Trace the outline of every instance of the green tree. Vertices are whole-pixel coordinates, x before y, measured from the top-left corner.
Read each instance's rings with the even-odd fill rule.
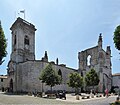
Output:
[[[6,57],[7,51],[6,52],[7,43],[5,37],[4,32],[1,25],[1,20],[0,22],[0,66],[3,62],[3,58]]]
[[[52,91],[52,87],[61,83],[62,81],[62,80],[61,76],[58,75],[53,68],[51,63],[49,64],[44,68],[46,69],[43,69],[40,75],[39,79],[42,80],[42,83],[46,83],[47,86],[48,84],[51,88],[51,92]]]
[[[86,74],[85,78],[85,82],[87,86],[93,86],[93,88],[94,90],[94,86],[95,86],[99,84],[99,77],[94,69],[92,69]]]
[[[118,26],[117,26],[114,32],[114,37],[113,38],[116,49],[120,50],[120,25]]]
[[[69,75],[69,79],[68,83],[67,83],[69,87],[75,88],[78,93],[80,87],[82,87],[83,83],[83,79],[80,75],[79,73],[75,72],[74,73],[70,73]]]

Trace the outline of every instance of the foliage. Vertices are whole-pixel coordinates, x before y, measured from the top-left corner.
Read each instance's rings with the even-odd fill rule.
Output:
[[[76,88],[77,89],[81,87],[82,87],[83,83],[83,78],[80,76],[81,75],[76,72],[73,73],[70,73],[69,78],[69,79],[68,83],[67,83],[69,87]]]
[[[40,75],[39,79],[42,80],[42,83],[46,83],[47,86],[48,84],[51,88],[52,91],[52,87],[61,83],[62,79],[61,76],[58,75],[53,68],[51,63],[49,64],[44,68],[46,69],[43,69]]]
[[[113,38],[116,49],[120,50],[120,25],[118,26],[117,26],[114,33],[114,37]]]
[[[2,60],[5,56],[6,58],[7,50],[6,52],[7,43],[5,37],[4,32],[1,25],[1,21],[0,24],[0,65],[4,62]]]
[[[120,105],[120,101],[115,101],[114,103],[110,103],[110,105]]]
[[[94,86],[99,84],[99,78],[95,70],[93,69],[92,69],[86,74],[85,81],[87,86],[93,86],[94,88]]]

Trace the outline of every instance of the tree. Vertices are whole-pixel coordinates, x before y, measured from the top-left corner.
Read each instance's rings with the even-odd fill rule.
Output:
[[[72,73],[70,73],[69,78],[69,79],[68,83],[67,83],[69,87],[75,88],[77,91],[78,93],[79,88],[82,87],[83,83],[83,78],[80,76],[81,75],[76,72]]]
[[[5,37],[4,32],[1,25],[1,20],[0,22],[0,66],[3,62],[3,58],[6,57],[7,51],[6,52],[7,43]]]
[[[44,68],[46,69],[43,69],[40,75],[39,79],[42,80],[42,83],[46,83],[47,86],[48,84],[51,88],[51,92],[52,91],[52,87],[61,83],[62,82],[62,78],[57,74],[53,68],[51,63],[49,64]]]
[[[120,50],[120,25],[118,26],[117,26],[114,33],[114,37],[113,38],[116,49]]]
[[[94,90],[94,86],[95,86],[99,84],[99,77],[94,69],[92,69],[86,74],[85,79],[85,81],[87,86],[93,86],[93,88]]]

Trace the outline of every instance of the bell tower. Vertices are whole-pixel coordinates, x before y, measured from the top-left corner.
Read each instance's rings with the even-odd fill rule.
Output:
[[[100,33],[98,41],[98,46],[101,51],[102,48],[102,33]]]
[[[12,61],[17,63],[26,61],[31,60],[35,60],[35,32],[36,30],[34,25],[24,20],[19,17],[13,24],[10,29],[12,32],[11,31],[12,37],[12,46],[11,61]]]

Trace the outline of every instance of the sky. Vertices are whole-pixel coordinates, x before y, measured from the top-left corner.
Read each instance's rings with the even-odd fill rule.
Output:
[[[44,52],[47,51],[48,53],[49,61],[56,61],[56,57],[57,58],[59,59],[59,63],[64,64],[68,67],[76,69],[78,68],[78,52],[82,51],[89,48],[96,46],[98,41],[99,34],[102,33],[103,41],[103,49],[106,50],[106,46],[111,46],[112,58],[111,56],[112,66],[112,73],[116,73],[120,72],[120,58],[119,51],[115,48],[113,40],[113,36],[115,28],[120,24],[120,0],[2,0],[0,3],[0,14],[1,12],[0,18],[7,42],[7,57],[4,58],[5,62],[0,66],[0,75],[5,74],[7,74],[7,65],[10,59],[11,49],[11,33],[10,28],[11,26],[17,18],[18,17],[24,18],[24,14],[20,13],[21,10],[25,10],[25,20],[35,25],[36,29],[37,29],[35,37],[35,50],[36,60],[40,60],[44,56]]]

